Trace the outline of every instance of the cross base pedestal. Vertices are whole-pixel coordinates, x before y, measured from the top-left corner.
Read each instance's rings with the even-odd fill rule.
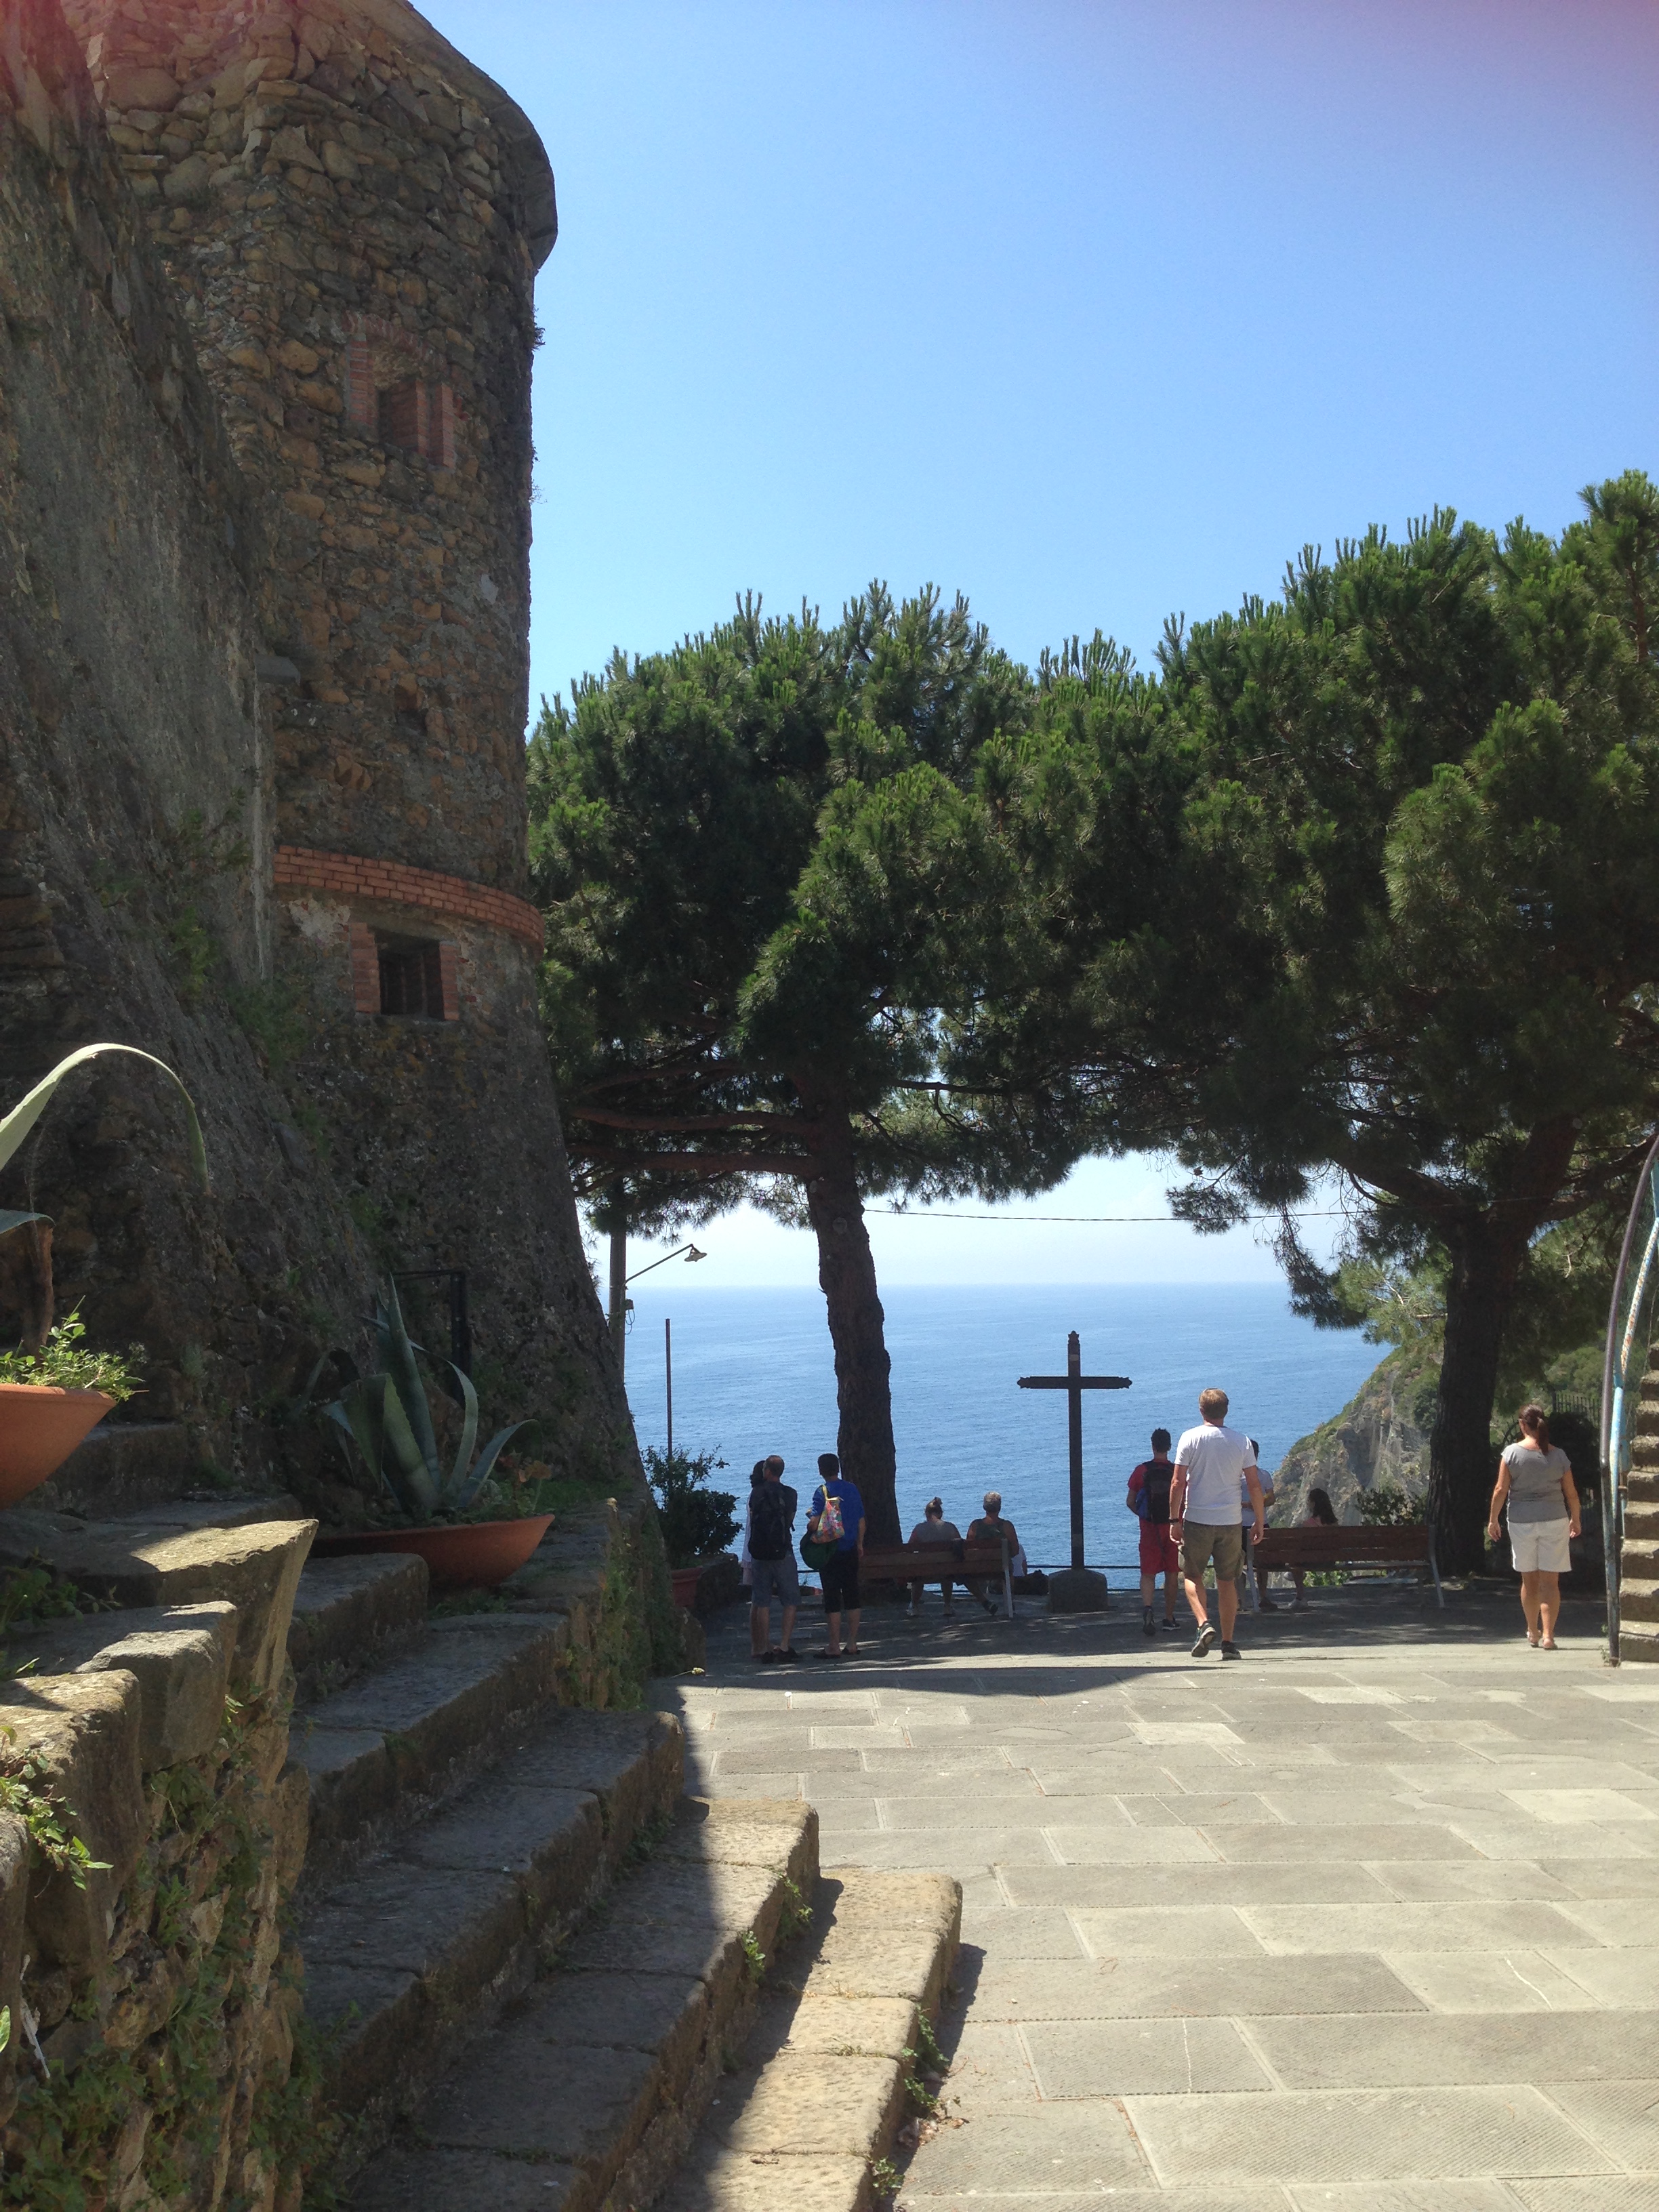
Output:
[[[1048,1577],[1047,1608],[1050,1613],[1089,1613],[1107,1611],[1109,1606],[1107,1577],[1103,1572],[1085,1568],[1071,1568],[1052,1572]]]

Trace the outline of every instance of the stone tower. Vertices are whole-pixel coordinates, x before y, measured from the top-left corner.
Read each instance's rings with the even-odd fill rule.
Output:
[[[274,912],[270,1019],[290,1038],[289,1163],[298,1182],[335,1190],[377,1273],[434,1271],[464,1281],[486,1413],[566,1413],[560,1460],[573,1474],[633,1459],[625,1413],[580,1243],[535,994],[541,920],[526,898],[523,744],[526,705],[533,281],[556,235],[553,181],[544,149],[520,110],[401,0],[72,0],[67,9],[112,143],[183,311],[254,508],[261,538],[252,562],[270,732],[269,832],[252,865]]]

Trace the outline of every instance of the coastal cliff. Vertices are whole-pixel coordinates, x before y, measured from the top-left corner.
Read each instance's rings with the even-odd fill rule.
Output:
[[[1437,1368],[1417,1353],[1395,1351],[1382,1360],[1346,1407],[1288,1450],[1274,1479],[1277,1498],[1269,1517],[1274,1525],[1290,1526],[1305,1516],[1310,1490],[1324,1487],[1341,1522],[1358,1523],[1360,1497],[1380,1483],[1397,1486],[1415,1499],[1426,1486],[1428,1432],[1432,1418]]]

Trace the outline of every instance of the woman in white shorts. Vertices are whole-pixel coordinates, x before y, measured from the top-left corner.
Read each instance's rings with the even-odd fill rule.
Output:
[[[1522,1437],[1502,1453],[1489,1513],[1487,1536],[1493,1546],[1500,1540],[1499,1516],[1506,1499],[1513,1563],[1521,1577],[1522,1606],[1529,1645],[1555,1650],[1554,1628],[1559,1608],[1559,1575],[1571,1571],[1570,1538],[1581,1533],[1581,1507],[1566,1454],[1551,1443],[1547,1415],[1537,1404],[1528,1404],[1518,1414]]]

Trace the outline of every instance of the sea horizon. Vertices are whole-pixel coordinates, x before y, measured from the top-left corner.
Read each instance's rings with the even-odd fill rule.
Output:
[[[1033,1563],[1060,1564],[1070,1556],[1065,1394],[1018,1390],[1020,1375],[1064,1371],[1068,1329],[1079,1331],[1085,1373],[1127,1375],[1130,1389],[1089,1393],[1084,1408],[1085,1534],[1089,1560],[1118,1565],[1133,1557],[1135,1527],[1122,1502],[1129,1469],[1147,1454],[1151,1429],[1164,1425],[1175,1435],[1197,1421],[1197,1391],[1214,1382],[1230,1392],[1230,1419],[1258,1440],[1262,1466],[1274,1468],[1289,1449],[1346,1406],[1384,1353],[1354,1331],[1323,1331],[1291,1311],[1283,1282],[1085,1284],[896,1284],[882,1290],[890,1357],[901,1522],[908,1528],[938,1493],[950,1518],[965,1528],[988,1488],[999,1488]],[[803,1499],[816,1480],[817,1453],[836,1447],[834,1360],[821,1292],[811,1285],[660,1286],[637,1283],[626,1360],[629,1402],[641,1447],[667,1441],[664,1319],[672,1327],[674,1443],[726,1459],[716,1485],[743,1497],[753,1460],[777,1449]]]

